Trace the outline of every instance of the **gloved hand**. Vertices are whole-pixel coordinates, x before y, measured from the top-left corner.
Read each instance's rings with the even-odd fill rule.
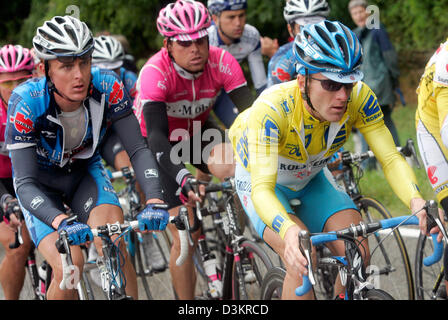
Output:
[[[2,197],[1,202],[2,207],[4,215],[3,218],[8,224],[10,221],[10,215],[13,214],[17,216],[17,219],[19,219],[20,212],[20,208],[17,199],[12,197],[11,195],[7,195],[6,197]]]
[[[161,231],[165,230],[169,219],[169,214],[167,210],[168,206],[164,204],[160,204],[149,204],[137,215],[137,219],[139,223],[139,227],[140,231]]]
[[[192,175],[188,175],[183,178],[180,188],[181,186],[181,191],[179,195],[179,197],[182,203],[184,204],[188,203],[189,199],[189,195],[187,194],[191,191],[194,191],[193,187],[189,181],[189,179],[194,179],[194,176]]]
[[[63,231],[66,231],[69,241],[70,245],[80,245],[85,243],[89,241],[93,241],[94,238],[90,228],[87,224],[81,223],[77,221],[66,221],[71,218],[65,218],[59,225],[57,230],[59,234]]]

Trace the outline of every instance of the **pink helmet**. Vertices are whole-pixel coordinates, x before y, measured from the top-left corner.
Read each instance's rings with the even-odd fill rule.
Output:
[[[34,68],[34,59],[29,49],[23,47],[19,45],[13,45],[9,44],[4,46],[0,50],[0,73],[8,73],[20,71],[25,70],[32,72]]]
[[[211,17],[205,5],[200,2],[191,0],[179,0],[174,3],[171,3],[160,11],[157,21],[157,28],[162,35],[169,38],[173,37],[178,40],[183,41],[193,40],[207,36],[208,34],[207,28],[211,25]]]

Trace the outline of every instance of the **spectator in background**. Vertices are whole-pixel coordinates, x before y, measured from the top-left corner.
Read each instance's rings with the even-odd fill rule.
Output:
[[[361,70],[364,74],[364,81],[375,93],[384,115],[384,120],[387,127],[390,131],[397,146],[401,145],[400,144],[397,130],[391,117],[392,111],[396,101],[395,91],[399,86],[399,72],[397,54],[390,40],[387,32],[383,24],[378,24],[379,28],[370,28],[366,25],[369,14],[367,10],[368,4],[366,0],[351,0],[348,5],[349,12],[357,28],[353,30],[358,37],[363,47],[364,52]],[[367,151],[367,145],[364,139],[362,139],[362,151]],[[372,169],[376,162],[372,159],[374,161],[367,163],[367,168]]]

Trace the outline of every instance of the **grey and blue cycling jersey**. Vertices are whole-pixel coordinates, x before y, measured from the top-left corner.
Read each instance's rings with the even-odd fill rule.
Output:
[[[267,81],[265,68],[261,52],[260,32],[254,27],[248,24],[245,25],[241,38],[230,45],[226,45],[219,36],[217,25],[213,24],[208,28],[210,45],[221,48],[232,54],[239,63],[247,59],[249,66],[253,83],[256,90],[261,91],[266,87]]]
[[[290,42],[282,46],[281,46],[274,56],[270,60],[268,66],[268,73],[267,88],[277,84],[293,80],[297,77],[296,67],[297,63],[297,60],[294,56],[293,50],[293,46],[294,42]]]
[[[136,89],[137,75],[133,72],[124,68],[125,67],[121,67],[120,70],[120,78],[122,81],[127,91],[133,102],[135,98],[136,94]]]
[[[61,208],[52,200],[55,194],[62,197],[68,204],[79,196],[79,185],[83,176],[89,173],[93,178],[89,184],[95,184],[105,190],[109,199],[103,199],[103,193],[99,189],[98,199],[89,206],[89,210],[103,203],[115,203],[115,199],[110,198],[110,185],[105,180],[98,150],[99,146],[110,126],[116,131],[128,153],[138,181],[142,187],[147,198],[163,199],[159,183],[157,164],[153,154],[147,147],[139,129],[138,122],[132,110],[132,102],[122,82],[114,72],[93,67],[91,72],[92,78],[88,95],[81,107],[85,109],[86,118],[84,135],[80,144],[72,150],[64,150],[65,134],[59,116],[61,110],[54,100],[54,93],[50,92],[46,78],[33,79],[15,88],[9,101],[8,112],[8,122],[5,134],[5,139],[12,161],[16,193],[23,209],[30,212],[40,220],[49,226],[55,217],[61,214]],[[58,187],[59,181],[72,181],[70,182]]]

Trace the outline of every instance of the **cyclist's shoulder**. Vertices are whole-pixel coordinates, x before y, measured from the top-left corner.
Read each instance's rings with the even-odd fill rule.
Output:
[[[260,41],[260,33],[256,27],[247,23],[244,25],[243,36],[247,37],[251,39],[256,39],[254,40]]]
[[[270,87],[262,92],[253,105],[253,112],[260,114],[264,113],[279,119],[289,119],[296,108],[301,107],[297,105],[300,100],[298,96],[300,91],[297,84],[297,81],[290,81],[278,84],[277,84]]]
[[[446,41],[440,45],[440,46],[431,58],[427,65],[426,64],[425,73],[430,76],[432,75],[432,79],[427,77],[425,78],[431,81],[431,80],[437,85],[444,86],[444,87],[448,86],[448,41]]]
[[[47,82],[45,76],[40,78],[32,78],[18,86],[13,90],[11,96],[9,100],[9,106],[12,106],[14,108],[19,105],[22,105],[28,109],[29,111],[34,113],[47,108],[49,104],[50,99],[50,95],[48,89]]]

